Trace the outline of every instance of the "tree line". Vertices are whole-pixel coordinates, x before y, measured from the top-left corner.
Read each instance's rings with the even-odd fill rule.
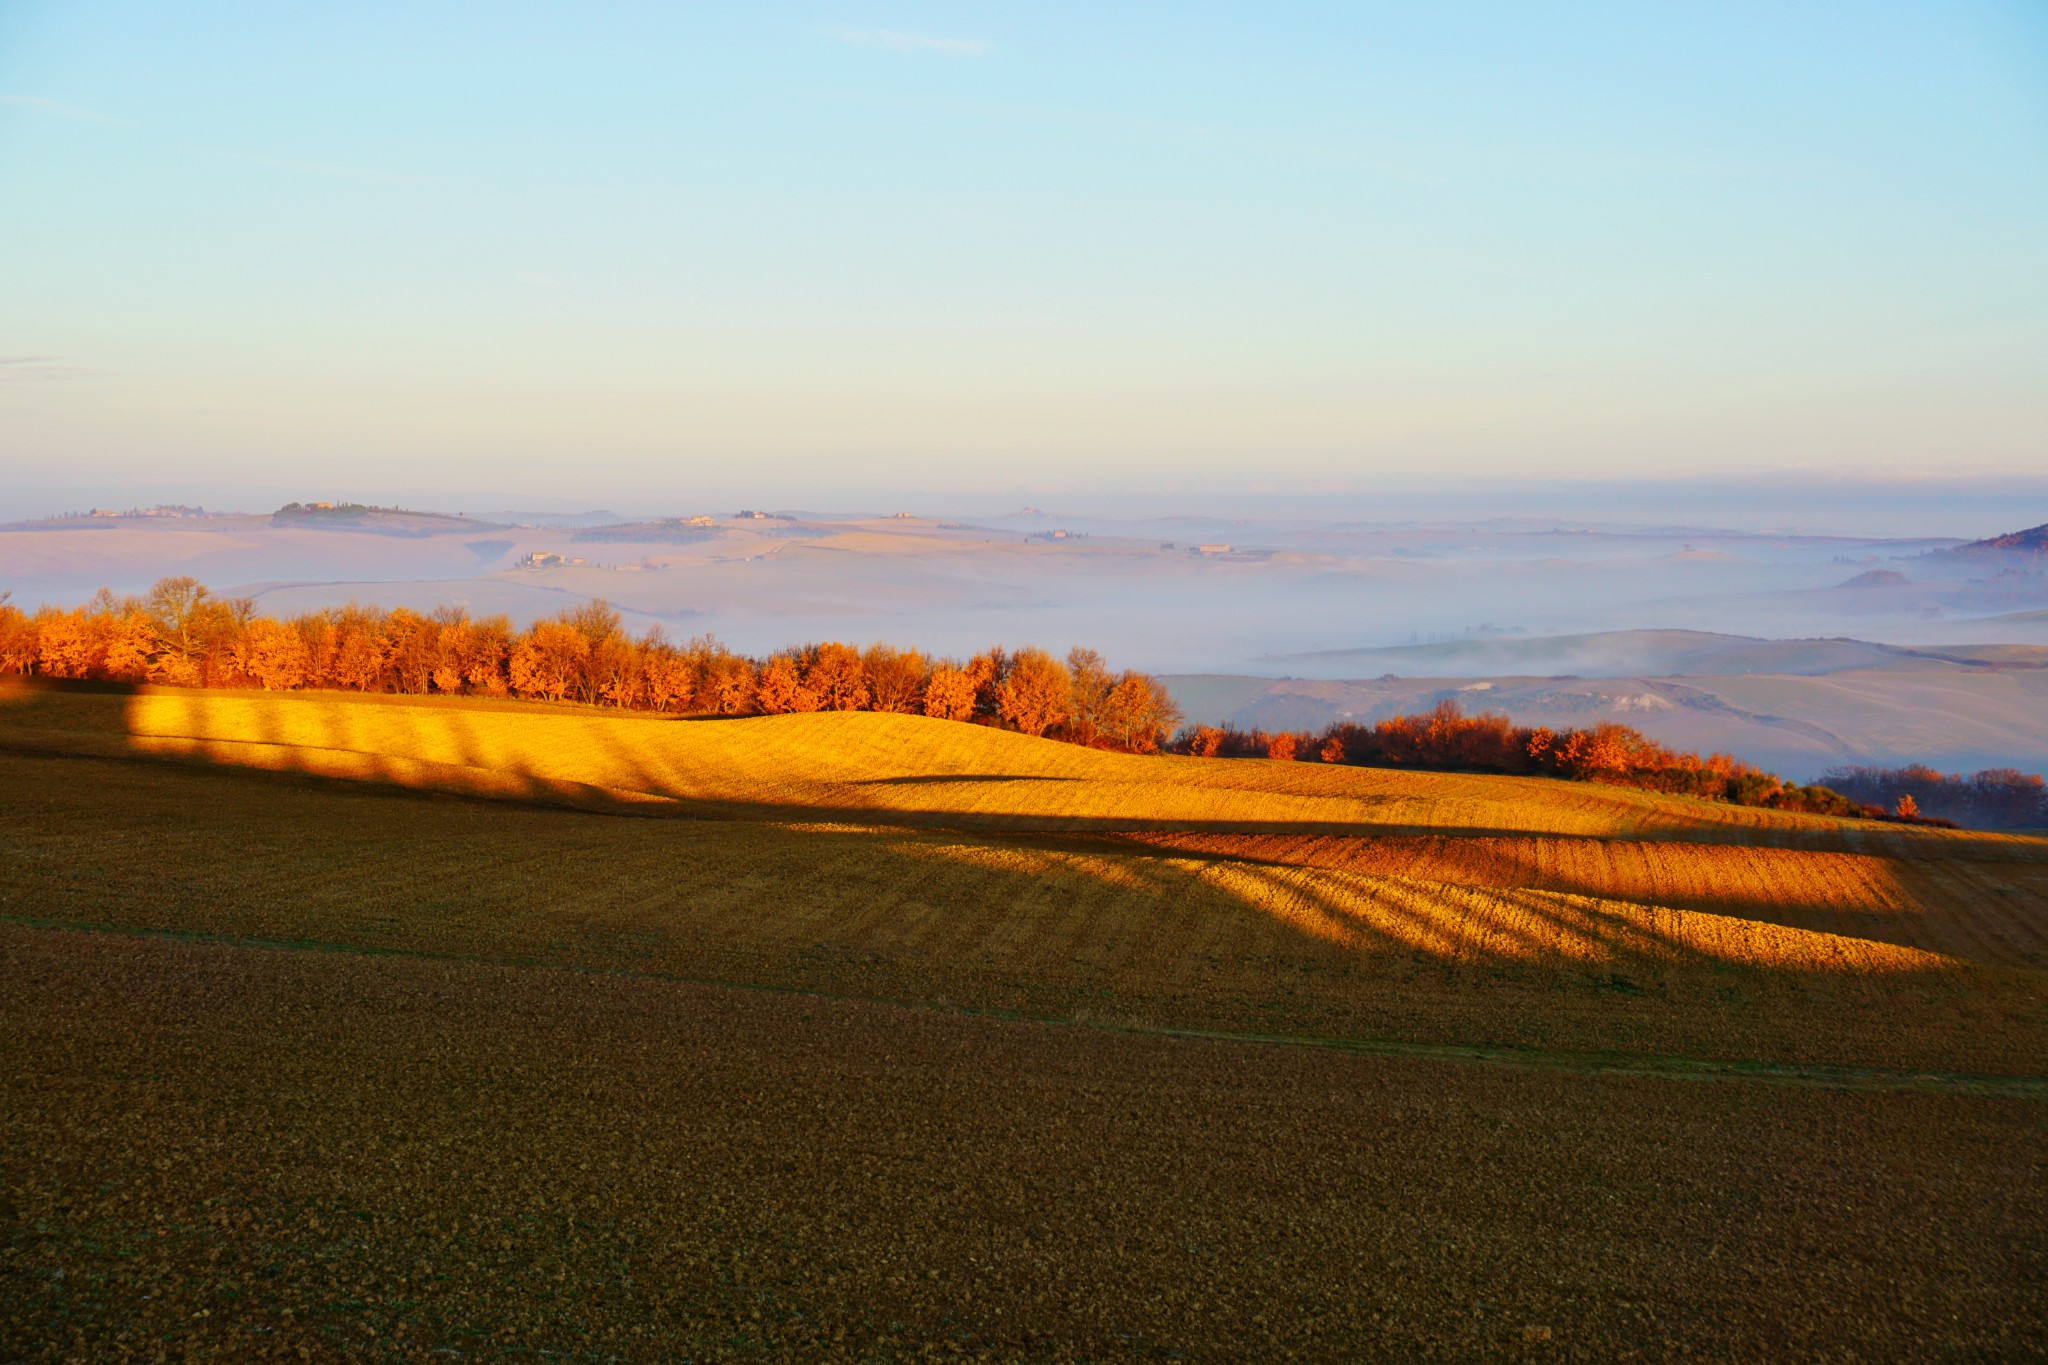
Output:
[[[883,644],[813,643],[758,658],[735,653],[709,635],[673,643],[658,628],[635,638],[609,604],[595,600],[517,630],[504,615],[476,618],[450,605],[427,612],[348,605],[280,619],[258,615],[251,599],[220,597],[189,576],[161,579],[146,595],[117,598],[105,588],[83,607],[22,612],[0,595],[0,673],[180,686],[512,697],[681,714],[733,716],[855,710],[924,715],[1116,750],[1550,777],[1605,783],[1767,808],[1946,825],[1957,819],[2010,827],[2048,823],[2041,779],[2006,769],[1950,778],[1928,769],[1836,769],[1819,785],[1794,784],[1726,755],[1675,751],[1618,722],[1565,730],[1515,725],[1501,714],[1467,715],[1450,699],[1423,714],[1293,733],[1181,724],[1182,714],[1162,684],[1144,672],[1111,670],[1097,651],[1076,647],[1062,659],[1038,648],[992,648],[961,662]]]
[[[1342,721],[1315,733],[1195,726],[1176,737],[1168,747],[1175,752],[1210,757],[1246,757],[1429,770],[1553,777],[1631,787],[1769,809],[1939,825],[1953,823],[1891,800],[1865,800],[1821,784],[1796,784],[1725,754],[1700,755],[1671,749],[1622,724],[1608,721],[1584,729],[1517,726],[1503,713],[1466,715],[1456,700],[1445,699],[1421,715],[1398,715],[1369,725]]]
[[[2048,785],[2041,776],[2006,767],[1981,770],[1972,775],[1944,774],[1928,766],[1915,764],[1902,767],[1847,766],[1831,768],[1821,780],[1857,801],[1889,807],[1903,807],[1970,826],[1993,829],[2048,828]]]
[[[258,615],[251,599],[219,597],[191,577],[161,579],[146,595],[117,598],[105,589],[83,607],[24,612],[0,599],[0,672],[56,678],[271,690],[321,688],[366,692],[514,697],[684,714],[739,716],[841,710],[890,712],[996,725],[1023,733],[1138,753],[1158,751],[1180,725],[1181,713],[1159,681],[1135,670],[1112,671],[1096,651],[1076,647],[1062,660],[1042,650],[992,648],[963,662],[881,644],[814,643],[758,659],[735,653],[710,636],[673,643],[658,629],[633,637],[608,603],[593,601],[517,630],[504,615],[474,618],[457,606],[420,612],[349,605],[280,619]]]

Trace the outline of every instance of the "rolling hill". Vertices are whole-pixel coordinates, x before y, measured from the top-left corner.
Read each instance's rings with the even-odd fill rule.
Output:
[[[1745,829],[1829,847],[1912,836],[1807,816],[1553,780],[1117,754],[921,717],[852,712],[705,720],[506,701],[144,687],[124,693],[21,689],[0,723],[19,740],[107,753],[141,753],[491,796],[523,796],[647,813],[788,816],[800,813],[1035,832],[1282,829],[1365,834],[1446,827],[1500,833],[1717,838]]]
[[[323,870],[295,901],[236,892],[245,865],[208,875],[208,891],[153,922],[277,940],[362,935],[381,945],[604,964],[630,960],[685,975],[953,1001],[1065,1017],[1081,1009],[1187,1027],[1634,1052],[1804,1065],[1915,1065],[1985,1073],[2048,1062],[2048,1040],[2031,1021],[2048,956],[2048,847],[2033,839],[1877,826],[1558,781],[1114,754],[918,717],[839,713],[698,722],[504,703],[150,689],[135,694],[19,692],[0,711],[0,742],[46,765],[77,757],[180,760],[125,785],[163,794],[242,768],[509,802],[509,807],[338,808],[331,830],[315,812],[336,798],[308,791],[304,828],[263,856],[262,885],[288,881],[295,863]],[[393,920],[352,893],[363,877],[461,909]],[[112,818],[95,792],[47,797],[83,829]],[[558,913],[547,889],[556,866],[580,889]],[[1969,1012],[1942,1002],[1962,978],[1974,982]]]
[[[2012,554],[2034,556],[2048,556],[2048,523],[2030,528],[1974,542],[1955,548],[1951,553],[1960,554]]]
[[[1866,825],[1547,781],[1100,753],[971,726],[858,712],[694,722],[507,701],[13,687],[0,695],[1,1334],[35,1359],[114,1358],[137,1331],[204,1358],[896,1359],[936,1339],[955,1355],[1006,1360],[1911,1355],[2013,1358],[2041,1334],[2041,1107],[2048,1102],[2048,840]]]
[[[1561,636],[1485,637],[1438,643],[1272,656],[1267,662],[1326,678],[1339,671],[1355,677],[1387,672],[1404,677],[1572,676],[1602,678],[1667,675],[1715,675],[1761,673],[1807,676],[1890,665],[1914,658],[1913,650],[1846,638],[1781,640],[1690,630],[1620,630]]]

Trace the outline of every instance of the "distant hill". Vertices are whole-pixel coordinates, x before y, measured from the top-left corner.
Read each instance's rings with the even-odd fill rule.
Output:
[[[620,515],[606,508],[592,512],[570,513],[523,511],[517,510],[483,513],[483,519],[504,525],[553,529],[569,529],[616,524],[624,521]]]
[[[1688,631],[1625,631],[1573,636],[1480,640],[1380,650],[1345,651],[1272,660],[1305,677],[1162,676],[1190,722],[1278,730],[1318,730],[1335,721],[1371,723],[1454,699],[1468,710],[1504,711],[1519,723],[1570,726],[1615,719],[1680,748],[1734,753],[1788,775],[1808,779],[1837,762],[1930,763],[1947,771],[2006,766],[2048,772],[2048,647],[2015,643],[1904,647],[1848,639],[1772,640]],[[2027,617],[1998,618],[2017,628]]]
[[[396,536],[427,536],[457,531],[496,529],[492,524],[457,516],[362,504],[317,502],[287,504],[270,516],[272,526],[360,532]]]
[[[721,532],[717,526],[693,525],[683,521],[669,520],[605,525],[576,530],[570,538],[576,543],[689,543],[717,538]]]
[[[1432,644],[1270,656],[1261,662],[1293,667],[1320,677],[1392,675],[1409,678],[1559,677],[1564,676],[1616,678],[1638,676],[1772,674],[1818,675],[1894,664],[1912,653],[1895,647],[1845,638],[1779,640],[1688,630],[1627,630],[1597,633],[1526,638],[1482,638]]]
[[[1954,553],[2000,553],[2048,556],[2048,522],[2031,528],[1959,546]]]

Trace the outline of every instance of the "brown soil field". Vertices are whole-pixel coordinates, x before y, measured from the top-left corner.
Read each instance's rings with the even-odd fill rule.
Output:
[[[2010,1358],[2048,1354],[2040,1284],[2048,1279],[2048,842],[1791,816],[1563,782],[1103,754],[947,722],[862,714],[696,723],[508,703],[11,689],[0,711],[0,1359],[1221,1359]]]
[[[0,917],[33,922],[614,970],[1134,1026],[1756,1064],[1878,1068],[2023,1078],[2048,1077],[2048,976],[2039,967],[1978,961],[1750,919],[1553,892],[1195,857],[1115,841],[839,823],[648,819],[448,797],[322,779],[149,762],[0,754]]]
[[[1548,1072],[1125,1034],[604,974],[162,941],[0,925],[5,1256],[0,1325],[10,1359],[626,1360],[1856,1359],[2037,1357],[2048,1334],[2048,1178],[2039,1101]]]

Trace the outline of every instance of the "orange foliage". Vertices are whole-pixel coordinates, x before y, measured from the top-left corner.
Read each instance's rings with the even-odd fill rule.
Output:
[[[997,688],[997,712],[1023,734],[1040,735],[1066,719],[1069,714],[1071,683],[1066,667],[1043,650],[1028,647],[1016,655],[1007,676]]]
[[[797,661],[785,653],[772,657],[760,673],[757,688],[757,706],[766,714],[806,713],[818,710],[817,697],[805,684]]]
[[[241,670],[254,679],[266,690],[287,690],[304,686],[312,674],[312,656],[303,634],[290,626],[265,617],[251,622],[242,644]]]
[[[83,610],[66,612],[46,609],[36,617],[39,671],[47,676],[68,679],[83,679],[90,676],[104,656],[103,649],[95,638],[89,622]]]
[[[567,622],[552,620],[537,622],[514,651],[510,660],[512,686],[522,694],[539,696],[548,700],[562,700],[575,686],[589,657],[590,644],[587,638]]]
[[[939,664],[933,671],[925,689],[924,715],[955,721],[968,721],[974,716],[977,690],[976,680],[968,669],[948,664]]]
[[[472,619],[459,608],[381,610],[353,604],[281,620],[257,616],[248,600],[217,598],[194,579],[164,579],[145,598],[116,601],[107,591],[75,611],[48,607],[29,617],[0,596],[0,673],[183,685],[510,696],[695,714],[732,715],[864,709],[1006,725],[1027,733],[1140,752],[1156,750],[1181,720],[1165,688],[1143,673],[1112,674],[1093,651],[1075,650],[1072,670],[1042,650],[993,648],[964,663],[930,660],[918,651],[877,643],[863,651],[833,640],[784,652],[758,664],[706,636],[675,646],[657,630],[638,640],[626,635],[618,612],[600,600],[516,630],[504,616]]]
[[[1700,755],[1673,751],[1614,721],[1557,733],[1546,727],[1516,727],[1502,714],[1465,715],[1455,701],[1446,699],[1424,714],[1394,716],[1370,726],[1339,722],[1318,737],[1197,727],[1175,741],[1178,751],[1202,757],[1292,756],[1312,745],[1323,762],[1434,770],[1547,776],[1606,783],[1791,811],[1884,818],[1884,810],[1859,804],[1826,787],[1789,784],[1722,754]]]
[[[17,608],[5,602],[4,594],[0,594],[0,672],[26,674],[33,672],[39,657],[39,636],[37,624]]]
[[[865,651],[861,661],[867,675],[871,709],[880,712],[902,714],[917,714],[925,708],[927,662],[916,649],[900,651],[888,645],[877,643]]]
[[[1172,734],[1181,721],[1181,712],[1163,686],[1148,675],[1127,671],[1121,675],[1102,700],[1096,720],[1095,740],[1132,752],[1147,753],[1156,751]]]
[[[849,646],[835,642],[827,642],[811,648],[804,672],[804,684],[817,699],[816,709],[844,711],[867,709],[870,691],[861,655]]]

